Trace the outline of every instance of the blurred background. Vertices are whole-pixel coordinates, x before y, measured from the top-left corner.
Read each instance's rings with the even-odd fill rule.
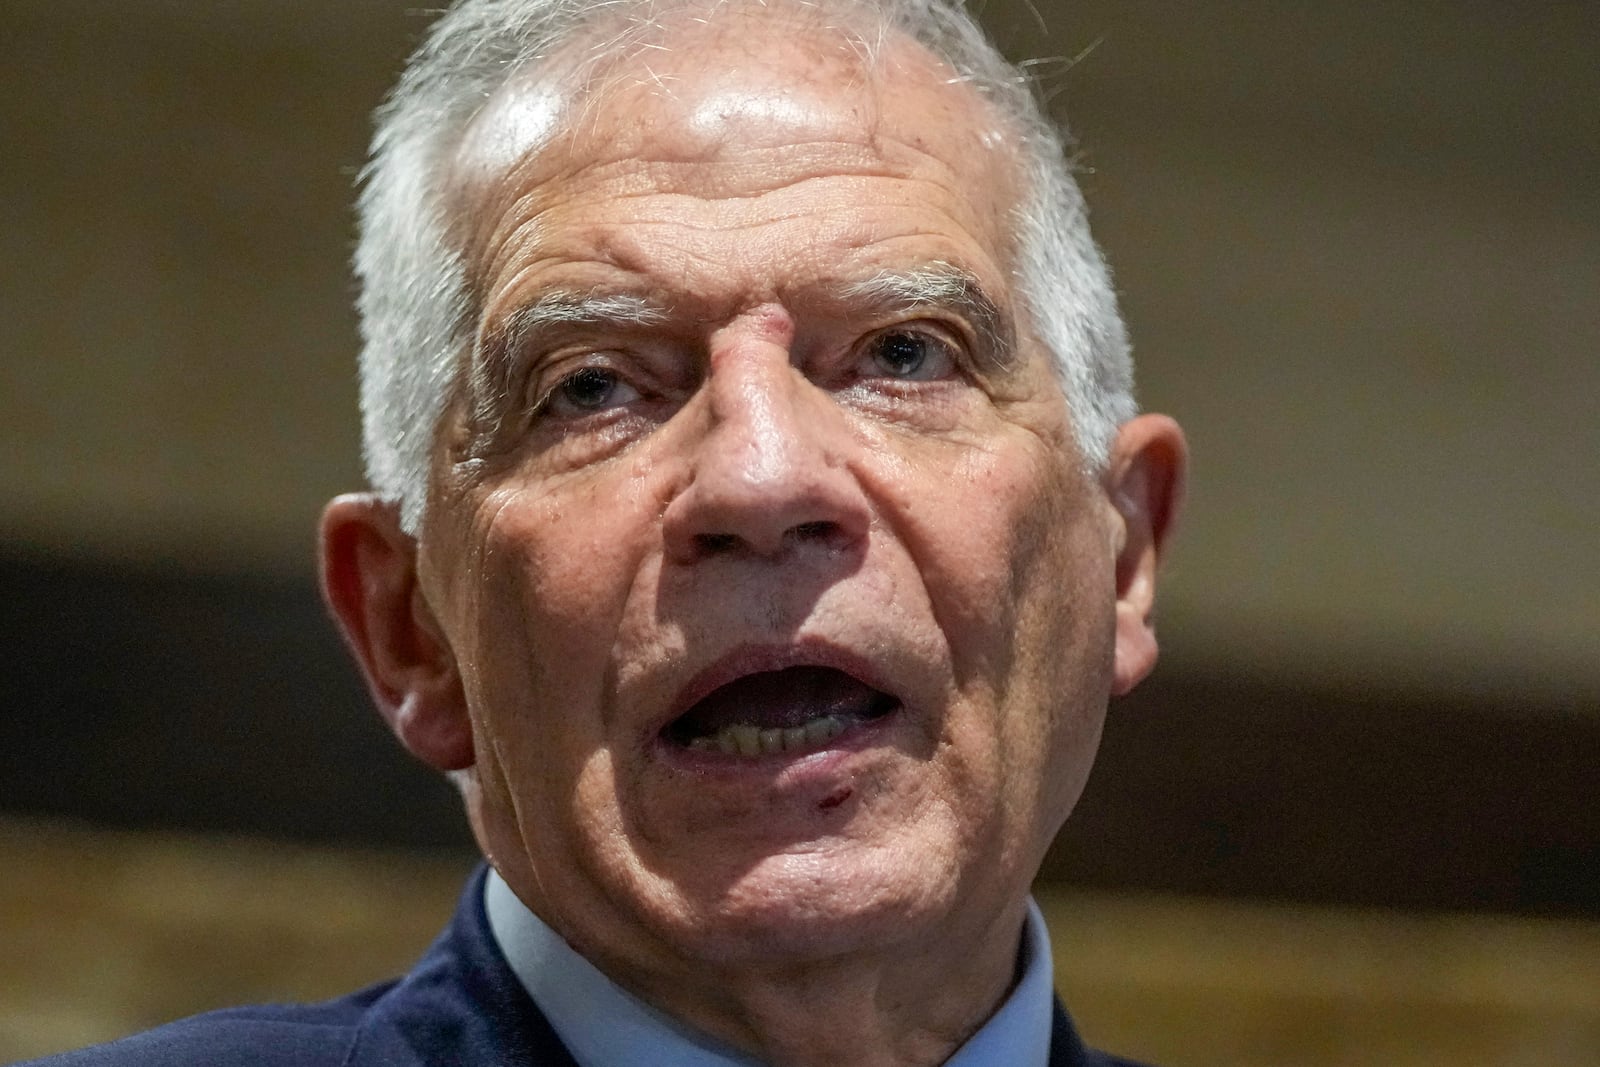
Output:
[[[993,1],[983,14],[1007,50],[1033,67],[1078,136],[1081,177],[1125,302],[1146,406],[1176,415],[1192,436],[1195,482],[1162,597],[1163,666],[1136,695],[1116,704],[1091,789],[1049,859],[1039,893],[1053,913],[1060,980],[1092,1039],[1178,1067],[1283,1063],[1600,1063],[1600,122],[1600,8],[1582,3],[1015,2]],[[371,112],[428,20],[395,0],[4,0],[8,57],[0,72],[0,653],[0,1060],[102,1038],[225,1002],[332,994],[405,965],[441,925],[472,854],[453,795],[387,738],[321,612],[313,582],[313,523],[326,498],[359,485],[349,207]]]

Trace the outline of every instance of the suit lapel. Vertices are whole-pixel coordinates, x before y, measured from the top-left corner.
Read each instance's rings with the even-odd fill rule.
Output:
[[[1049,1067],[1093,1067],[1094,1063],[1076,1031],[1058,996],[1053,1006],[1052,1035],[1049,1060]]]

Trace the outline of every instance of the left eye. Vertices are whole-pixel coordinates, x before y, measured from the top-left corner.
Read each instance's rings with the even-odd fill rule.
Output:
[[[624,405],[639,399],[639,393],[618,375],[610,370],[596,367],[586,367],[578,370],[560,382],[546,400],[546,408],[553,416],[576,417]]]
[[[953,371],[955,362],[950,345],[938,337],[918,331],[899,329],[880,333],[868,342],[864,370],[872,375],[902,380],[924,381],[945,378]]]

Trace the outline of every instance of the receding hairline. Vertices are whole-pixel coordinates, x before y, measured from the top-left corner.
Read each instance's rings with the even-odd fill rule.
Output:
[[[886,86],[877,79],[887,57],[898,57],[904,65],[895,73],[930,75],[929,85],[955,88],[983,120],[981,134],[1023,133],[1014,120],[908,27],[895,25],[887,12],[856,0],[658,0],[651,8],[666,7],[647,20],[620,11],[579,24],[549,52],[525,56],[508,66],[479,104],[441,140],[441,152],[435,166],[436,189],[447,197],[462,184],[466,153],[487,143],[493,122],[513,116],[527,118],[530,97],[544,110],[537,133],[518,153],[518,162],[539,154],[561,139],[577,135],[615,93],[639,89],[671,95],[671,78],[663,78],[648,60],[651,54],[676,53],[678,38],[687,41],[685,48],[723,55],[730,47],[758,55],[752,35],[736,33],[727,21],[744,18],[798,22],[803,33],[784,38],[789,49],[831,40],[838,47],[814,51],[819,60],[842,60],[851,78],[882,93]],[[839,85],[838,70],[807,63],[804,69],[813,84],[831,89]],[[830,22],[825,14],[836,10],[850,14],[857,25]],[[700,8],[718,11],[717,19],[692,17],[692,12]],[[619,24],[639,28],[637,33],[605,32]],[[1020,160],[1010,166],[1022,178]]]
[[[649,62],[650,54],[676,52],[680,37],[692,48],[717,53],[748,47],[753,38],[729,23],[739,19],[781,20],[795,25],[800,32],[785,39],[795,48],[831,37],[840,47],[814,53],[819,60],[844,60],[853,74],[865,77],[875,68],[884,46],[892,41],[913,47],[935,66],[946,65],[903,27],[892,26],[886,12],[857,0],[655,0],[647,17],[622,5],[596,5],[602,10],[575,25],[549,52],[528,55],[509,65],[481,106],[467,116],[446,144],[445,172],[512,90],[532,90],[558,99],[560,116],[549,131],[557,136],[570,133],[593,107],[576,110],[571,106],[577,99],[588,105],[598,104],[626,83],[670,91]],[[834,84],[835,71],[811,65],[812,79],[819,84]],[[830,22],[829,13],[848,13],[856,25]],[[697,9],[717,13],[717,18],[695,16]],[[528,151],[538,152],[547,142],[528,145]]]

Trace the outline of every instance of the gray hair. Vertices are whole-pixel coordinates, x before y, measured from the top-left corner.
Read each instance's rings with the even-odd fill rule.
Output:
[[[607,42],[610,54],[683,0],[460,0],[436,21],[376,117],[376,129],[358,203],[360,234],[355,257],[362,336],[360,386],[365,464],[373,490],[400,505],[402,526],[418,534],[425,509],[435,434],[473,341],[475,310],[465,262],[452,234],[448,177],[454,152],[476,113],[511,76],[554,53],[604,16],[632,29]],[[1103,470],[1117,426],[1134,414],[1131,358],[1108,269],[1089,232],[1085,205],[1065,156],[1064,136],[1046,115],[1029,79],[1000,55],[959,0],[789,0],[797,9],[822,10],[869,20],[880,42],[892,33],[919,43],[994,106],[1020,142],[1023,201],[1012,209],[1016,292],[1034,336],[1049,351],[1066,396],[1080,450],[1091,471]],[[854,39],[870,56],[876,49],[867,38]],[[592,49],[597,66],[607,58],[603,49]],[[731,0],[764,5],[773,0]]]

